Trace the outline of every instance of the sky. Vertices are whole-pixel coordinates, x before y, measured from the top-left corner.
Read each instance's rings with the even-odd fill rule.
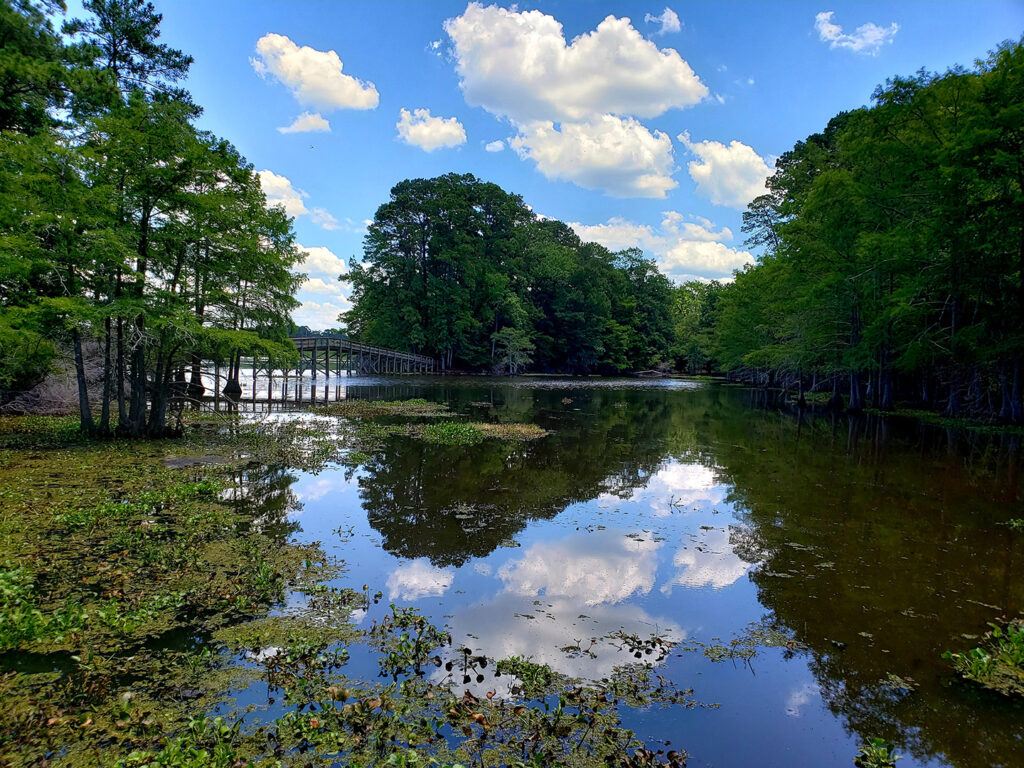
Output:
[[[536,213],[568,222],[582,237],[613,249],[640,246],[674,281],[726,278],[754,258],[744,245],[740,213],[763,186],[776,158],[825,125],[837,112],[868,105],[874,88],[890,77],[971,65],[1004,39],[1019,39],[1024,31],[1024,1],[811,2],[525,2],[517,5],[456,2],[331,2],[327,0],[153,0],[163,18],[161,40],[195,57],[186,86],[204,110],[200,126],[232,141],[260,174],[268,200],[286,205],[307,258],[295,322],[319,329],[338,327],[337,315],[349,307],[350,287],[336,278],[361,256],[365,227],[397,181],[466,172],[520,195]]]

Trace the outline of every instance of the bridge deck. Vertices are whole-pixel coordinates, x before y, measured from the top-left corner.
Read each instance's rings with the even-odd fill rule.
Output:
[[[298,372],[309,370],[315,375],[320,369],[329,374],[332,369],[339,373],[343,370],[350,373],[363,374],[407,373],[437,373],[437,361],[428,356],[394,350],[358,342],[343,336],[306,336],[291,338],[299,352]]]
[[[300,353],[314,350],[323,351],[323,350],[347,352],[361,354],[386,356],[394,359],[418,363],[422,365],[433,366],[435,361],[432,357],[411,353],[401,352],[382,347],[357,342],[342,336],[308,336],[304,337],[291,337]]]

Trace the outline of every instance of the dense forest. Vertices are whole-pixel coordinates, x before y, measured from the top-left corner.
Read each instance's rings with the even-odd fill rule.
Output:
[[[985,415],[1021,424],[1024,363],[1024,44],[1005,43],[973,69],[892,79],[876,90],[871,107],[836,115],[822,133],[807,137],[779,159],[765,195],[754,200],[743,217],[750,244],[764,249],[758,263],[737,274],[732,284],[681,287],[676,317],[685,364],[692,370],[711,366],[755,384],[789,387],[802,397],[805,387],[831,393],[833,405],[890,409],[898,402],[942,410],[946,415]]]
[[[362,264],[354,264],[350,274],[355,307],[344,317],[349,330],[364,341],[439,357],[444,368],[516,372],[524,370],[608,374],[648,368],[670,361],[672,284],[637,248],[614,253],[595,243],[583,243],[565,223],[536,216],[520,197],[469,175],[448,174],[437,178],[405,180],[392,188],[390,200],[379,208],[367,234]]]
[[[299,259],[289,219],[280,208],[268,208],[256,173],[229,142],[194,127],[200,110],[177,84],[187,73],[192,58],[159,42],[160,15],[144,0],[85,0],[86,18],[65,20],[59,33],[52,22],[63,3],[6,0],[0,4],[0,290],[0,392],[24,390],[46,375],[57,346],[74,350],[81,428],[90,433],[138,436],[172,432],[167,408],[185,392],[202,393],[198,367],[201,358],[231,362],[236,373],[242,352],[287,358],[295,352],[287,338],[298,278],[291,270]],[[101,392],[90,392],[82,349],[86,342],[102,350]],[[91,404],[99,399],[98,422]]]

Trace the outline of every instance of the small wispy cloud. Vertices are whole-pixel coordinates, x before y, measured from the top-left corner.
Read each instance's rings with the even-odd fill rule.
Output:
[[[833,10],[817,13],[815,20],[815,28],[818,32],[821,41],[829,43],[831,49],[844,48],[860,53],[871,55],[876,54],[883,44],[892,42],[893,37],[899,30],[899,25],[894,22],[887,27],[883,27],[871,22],[866,23],[856,28],[853,33],[845,33],[842,27],[832,21],[834,14]]]

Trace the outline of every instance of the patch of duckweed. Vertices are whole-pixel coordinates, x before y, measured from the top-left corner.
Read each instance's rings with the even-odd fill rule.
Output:
[[[353,419],[370,420],[386,417],[393,417],[406,419],[415,418],[439,418],[450,414],[446,405],[432,402],[419,398],[405,400],[387,401],[376,401],[352,399],[315,407],[313,411],[324,415],[337,416]]]
[[[371,451],[392,435],[400,435],[439,445],[475,445],[488,438],[517,442],[537,439],[548,434],[545,430],[533,424],[469,422],[460,421],[445,405],[419,399],[399,401],[348,400],[315,408],[316,413],[342,417],[359,422],[356,435],[360,440],[360,450],[348,458],[357,464],[369,457],[367,451]]]
[[[990,623],[991,630],[985,633],[979,646],[963,653],[946,652],[942,657],[950,660],[958,673],[965,679],[973,681],[989,689],[1008,696],[1024,696],[1024,618],[1018,618],[1002,623]]]
[[[473,445],[480,442],[484,439],[484,432],[479,429],[477,425],[460,422],[446,421],[434,424],[430,424],[417,431],[412,432],[413,436],[419,437],[427,442],[442,445]]]

